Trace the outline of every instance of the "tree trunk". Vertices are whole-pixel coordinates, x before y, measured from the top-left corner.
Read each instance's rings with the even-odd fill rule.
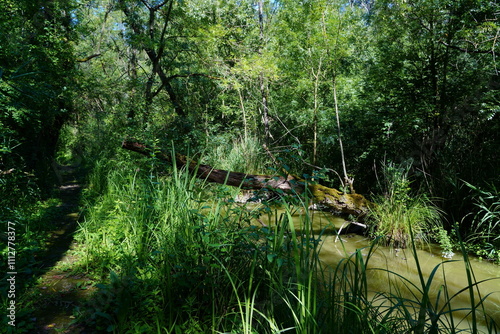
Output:
[[[312,204],[316,207],[322,207],[343,214],[349,214],[361,219],[368,213],[369,209],[373,204],[360,194],[349,194],[341,192],[336,189],[330,188],[317,184],[311,184],[301,179],[291,175],[287,177],[282,176],[262,175],[255,175],[216,169],[209,165],[199,164],[185,156],[178,153],[173,156],[160,150],[151,148],[145,144],[130,140],[125,140],[122,144],[123,148],[129,150],[148,156],[154,152],[156,158],[172,163],[173,157],[178,168],[185,167],[199,178],[211,182],[253,190],[258,190],[265,189],[276,192],[280,191],[291,194],[300,194],[308,190],[312,196]]]
[[[261,109],[262,121],[264,125],[264,141],[266,145],[270,146],[270,141],[272,137],[270,132],[269,115],[268,97],[267,90],[266,79],[262,71],[259,76],[259,83],[261,95]],[[259,55],[262,56],[262,49],[265,43],[264,28],[264,18],[263,1],[258,1],[258,13],[260,33],[259,40],[260,38],[260,44],[258,52]]]

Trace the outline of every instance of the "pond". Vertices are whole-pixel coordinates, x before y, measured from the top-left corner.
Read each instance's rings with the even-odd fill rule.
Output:
[[[416,258],[410,249],[396,250],[392,248],[378,245],[371,250],[372,240],[363,236],[354,234],[336,235],[335,231],[345,227],[347,223],[344,219],[325,212],[310,211],[313,231],[320,240],[320,250],[319,257],[324,266],[324,270],[334,270],[339,263],[358,251],[367,259],[369,271],[367,276],[369,293],[374,297],[384,293],[391,296],[398,295],[408,300],[419,302],[422,295],[418,290],[422,290],[421,276],[425,285],[429,281],[429,294],[431,303],[439,310],[445,305],[445,299],[450,300],[449,304],[450,308],[445,308],[444,313],[451,308],[455,323],[454,327],[458,329],[470,328],[469,323],[472,318],[470,314],[471,298],[470,290],[465,288],[469,286],[465,262],[461,253],[457,249],[451,261],[443,258],[441,248],[437,245],[431,244],[417,251]],[[482,298],[487,297],[483,303],[485,312],[500,326],[500,266],[471,256],[469,260],[472,269],[473,281],[482,282],[473,287],[474,299],[476,303]],[[293,222],[296,230],[301,231],[305,215],[298,210],[293,216]],[[282,215],[285,210],[276,210],[273,215],[260,216],[259,224],[267,224],[275,220],[275,215]],[[477,310],[477,324],[480,330],[487,332],[484,319]],[[382,303],[385,299],[377,298]]]

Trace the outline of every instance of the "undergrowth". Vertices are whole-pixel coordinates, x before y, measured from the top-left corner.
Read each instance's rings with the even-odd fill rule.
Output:
[[[484,188],[478,187],[466,182],[466,184],[474,193],[473,197],[476,210],[472,215],[472,222],[471,227],[466,239],[469,249],[478,256],[492,260],[500,264],[500,192],[494,184],[490,184]]]
[[[416,230],[410,229],[406,244],[415,258],[419,279],[415,282],[390,269],[370,266],[372,256],[378,256],[376,244],[348,255],[332,268],[319,260],[324,235],[313,233],[311,214],[308,210],[309,193],[285,197],[252,208],[234,204],[224,187],[209,186],[173,165],[166,174],[159,174],[145,164],[139,169],[128,163],[109,160],[97,164],[89,180],[92,197],[85,221],[81,223],[77,239],[85,246],[81,264],[102,279],[97,292],[79,316],[88,328],[115,333],[343,333],[447,333],[460,331],[472,315],[473,321],[468,322],[468,331],[476,333],[485,328],[491,333],[497,333],[497,324],[483,305],[487,297],[479,293],[480,282],[476,282],[468,257],[464,258],[468,284],[458,292],[448,289],[445,273],[447,262],[437,265],[428,277],[420,267],[416,250]],[[381,271],[388,278],[386,291],[371,291],[369,278]],[[454,301],[462,293],[470,294],[470,307],[456,308]],[[263,226],[255,221],[262,215],[269,215],[270,226]],[[443,272],[444,281],[437,281],[437,272]],[[433,288],[437,283],[442,287],[436,295]],[[299,223],[293,221],[297,212],[301,212]]]

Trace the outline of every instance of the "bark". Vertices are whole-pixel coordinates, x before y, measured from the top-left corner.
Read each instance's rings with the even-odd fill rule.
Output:
[[[94,58],[98,57],[102,54],[98,53],[97,54],[93,54],[89,56],[79,59],[75,60],[78,62],[87,62]]]
[[[286,177],[282,176],[264,175],[256,175],[230,171],[216,169],[211,166],[198,163],[181,154],[177,153],[174,156],[158,149],[154,149],[142,143],[132,140],[125,140],[122,144],[122,148],[142,154],[146,156],[152,156],[154,151],[155,157],[170,163],[175,163],[178,168],[185,167],[199,178],[211,182],[253,190],[258,190],[265,189],[269,191],[279,192],[283,192],[291,194],[299,194],[303,193],[308,189],[312,195],[312,201],[314,206],[323,208],[343,214],[349,214],[361,219],[367,214],[369,209],[373,204],[360,194],[348,194],[341,192],[336,189],[317,184],[311,184],[297,177],[290,175]]]
[[[269,145],[272,138],[270,131],[270,124],[268,98],[266,83],[266,79],[262,71],[259,76],[259,83],[261,95],[261,101],[262,107],[261,112],[262,116],[262,120],[264,124],[264,141],[266,145]],[[263,1],[258,1],[258,13],[260,32],[260,46],[258,52],[258,54],[262,56],[262,49],[265,43],[264,28],[264,20]]]

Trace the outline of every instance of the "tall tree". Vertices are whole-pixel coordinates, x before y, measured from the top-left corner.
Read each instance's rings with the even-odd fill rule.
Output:
[[[74,28],[77,23],[72,15],[76,5],[70,0],[13,1],[2,0],[0,46],[0,106],[2,110],[0,117],[0,128],[5,129],[9,137],[19,143],[15,150],[18,155],[24,157],[27,167],[35,171],[42,180],[48,180],[49,167],[54,154],[61,127],[73,111],[72,98],[74,82],[76,58],[73,53],[72,43],[75,39]]]
[[[260,91],[262,100],[261,104],[261,108],[262,119],[264,127],[264,141],[268,146],[272,137],[270,131],[269,123],[270,121],[269,116],[268,95],[268,91],[266,82],[267,80],[262,71],[259,76],[260,86]],[[262,56],[262,50],[265,46],[266,41],[264,21],[264,4],[262,0],[257,2],[258,11],[259,29],[259,48],[258,53]]]
[[[393,137],[398,139],[401,144],[400,148],[408,152],[416,152],[415,159],[423,175],[439,174],[439,155],[453,136],[455,127],[464,126],[463,121],[470,117],[475,118],[480,116],[480,104],[489,83],[496,75],[494,55],[498,47],[495,42],[498,31],[496,19],[498,5],[476,1],[381,1],[376,4],[372,19],[378,39],[378,64],[372,68],[373,82],[378,92],[372,95],[376,100],[373,105],[377,108],[385,122],[390,123],[394,132]],[[395,149],[402,156],[409,156],[400,150]]]

